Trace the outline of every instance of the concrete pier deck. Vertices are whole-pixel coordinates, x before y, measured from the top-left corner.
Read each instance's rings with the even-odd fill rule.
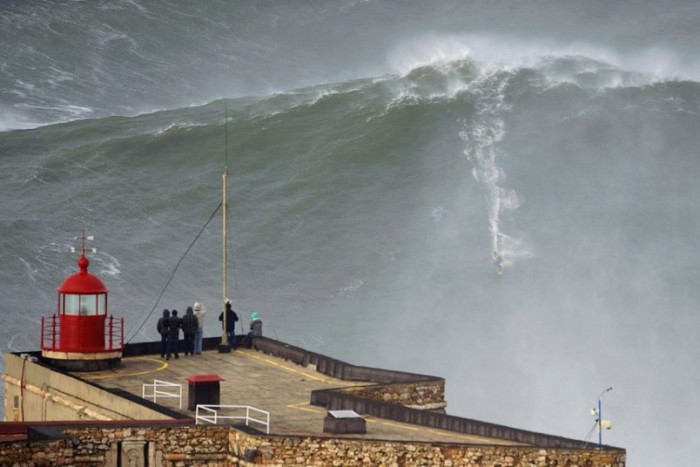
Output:
[[[120,368],[89,373],[75,373],[76,376],[106,388],[118,388],[141,398],[144,384],[153,384],[155,379],[172,383],[182,384],[182,409],[177,398],[158,398],[156,403],[189,417],[195,418],[195,411],[187,409],[189,384],[187,378],[194,375],[215,374],[224,379],[220,383],[220,405],[249,405],[270,413],[270,434],[325,437],[334,436],[323,432],[323,421],[327,413],[323,407],[313,406],[309,404],[311,391],[319,389],[338,388],[364,384],[336,379],[318,372],[313,365],[303,366],[256,350],[240,348],[229,353],[220,353],[215,350],[204,351],[201,355],[185,356],[181,353],[179,359],[163,360],[157,355],[143,355],[123,358]],[[366,416],[367,434],[348,434],[342,436],[365,439],[468,443],[494,445],[523,445],[513,442],[434,429]],[[264,432],[264,427],[250,425]]]

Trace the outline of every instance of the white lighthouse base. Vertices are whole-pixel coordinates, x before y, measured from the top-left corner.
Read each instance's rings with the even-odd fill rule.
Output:
[[[121,363],[122,351],[97,352],[93,353],[70,352],[51,350],[42,350],[42,357],[50,361],[51,366],[68,371],[98,371],[118,367]]]

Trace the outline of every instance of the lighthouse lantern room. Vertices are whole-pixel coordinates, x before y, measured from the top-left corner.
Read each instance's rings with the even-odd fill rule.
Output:
[[[83,234],[75,239],[82,241],[81,255],[77,263],[80,270],[66,278],[58,288],[58,306],[57,313],[46,319],[42,318],[42,356],[50,360],[54,366],[73,371],[91,371],[114,367],[121,361],[123,346],[123,318],[116,320],[108,312],[108,290],[100,279],[88,271],[89,261],[86,255],[85,241],[94,239]],[[97,250],[92,248],[93,254]]]

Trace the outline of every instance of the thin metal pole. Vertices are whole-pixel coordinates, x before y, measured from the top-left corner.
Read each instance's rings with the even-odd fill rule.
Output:
[[[227,207],[226,196],[227,186],[227,167],[224,167],[224,171],[222,176],[223,186],[223,199],[222,203],[223,215],[222,246],[222,267],[223,287],[222,300],[224,308],[223,309],[223,322],[222,343],[224,346],[228,345],[227,324],[226,302],[227,288]]]
[[[224,153],[224,170],[222,176],[223,193],[222,206],[223,213],[222,214],[223,223],[222,230],[222,274],[223,288],[222,293],[223,315],[222,344],[223,350],[228,347],[227,320],[226,306],[227,294],[227,177],[228,155],[228,133],[227,110],[227,103],[224,99],[225,108],[224,123],[225,136]]]
[[[599,447],[602,447],[602,410],[601,395],[598,399],[598,422],[599,438],[598,443]]]
[[[224,120],[225,134],[224,168],[222,176],[223,193],[222,206],[223,213],[222,216],[223,221],[222,230],[222,290],[223,316],[222,323],[223,327],[222,332],[222,340],[219,349],[219,353],[226,353],[230,352],[230,344],[227,332],[227,315],[226,311],[227,299],[227,221],[228,214],[227,201],[228,156],[228,128],[227,107],[225,100],[225,118]]]

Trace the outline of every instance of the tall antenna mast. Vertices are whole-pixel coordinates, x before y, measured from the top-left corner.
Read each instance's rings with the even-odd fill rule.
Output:
[[[225,136],[224,169],[222,175],[222,197],[222,207],[223,213],[222,217],[223,221],[222,234],[222,290],[223,318],[222,341],[218,349],[220,353],[226,353],[230,352],[230,346],[228,341],[227,326],[227,314],[226,310],[227,302],[227,194],[228,138],[227,105],[225,100],[225,118],[224,122],[225,130]]]

